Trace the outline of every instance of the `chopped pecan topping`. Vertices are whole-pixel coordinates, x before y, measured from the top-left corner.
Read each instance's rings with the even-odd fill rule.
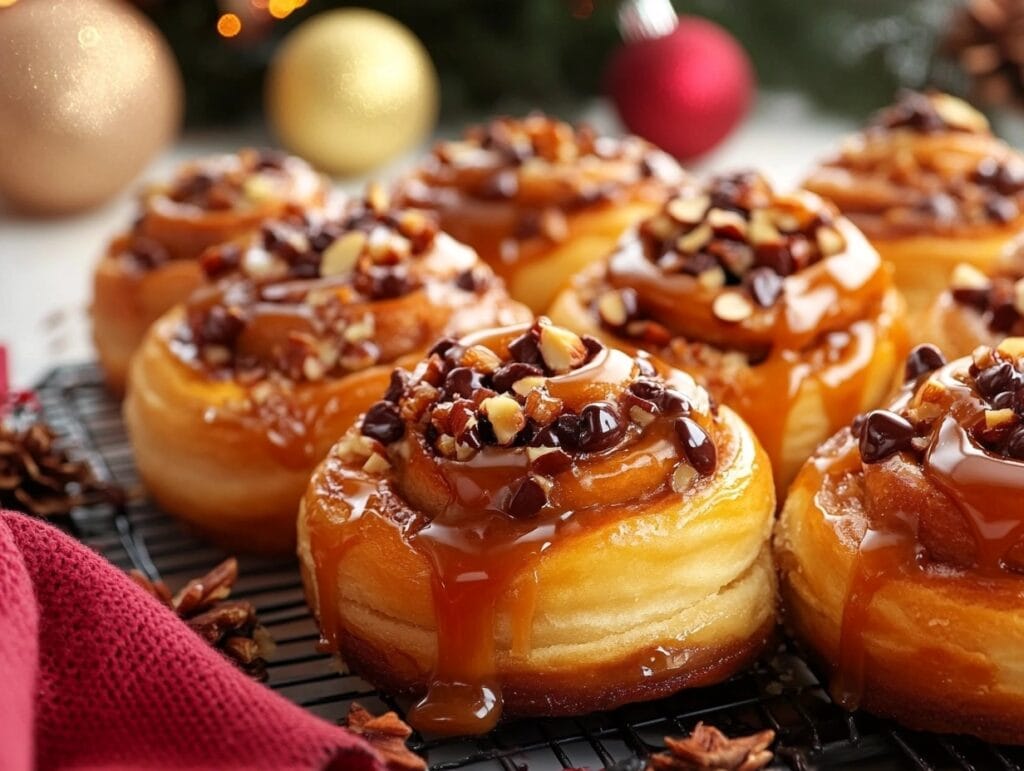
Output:
[[[423,771],[427,768],[425,760],[409,750],[406,743],[412,732],[411,728],[400,719],[395,712],[390,711],[376,717],[356,702],[350,706],[346,724],[347,728],[367,741],[380,756],[388,771]]]
[[[163,581],[153,581],[137,570],[130,571],[129,575],[138,585],[178,615],[188,626],[213,647],[219,650],[248,675],[258,680],[266,679],[266,658],[274,648],[268,631],[258,622],[254,606],[246,601],[228,601],[231,591],[238,575],[238,567],[236,558],[228,558],[202,577],[189,581],[180,591],[173,595]]]
[[[768,749],[776,737],[774,731],[766,730],[747,736],[730,738],[713,726],[699,722],[688,738],[665,737],[666,751],[652,755],[648,760],[647,771],[756,771],[768,765],[774,754]]]
[[[925,133],[949,131],[960,131],[974,133],[988,133],[989,127],[988,122],[983,115],[964,101],[950,95],[936,91],[930,91],[925,93],[904,89],[898,93],[895,103],[877,113],[870,124],[870,127],[889,130],[903,128]]]
[[[981,315],[992,332],[1002,335],[1024,335],[1024,277],[1015,272],[998,273],[989,276],[967,264],[962,264],[956,268],[951,279],[950,294],[958,304],[971,308]]]

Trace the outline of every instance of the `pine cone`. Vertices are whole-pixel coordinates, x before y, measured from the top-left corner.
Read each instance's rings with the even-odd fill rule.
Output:
[[[97,479],[88,463],[71,459],[65,450],[58,447],[56,434],[45,424],[37,420],[24,428],[16,428],[13,422],[0,421],[0,508],[8,508],[42,517],[67,515],[77,506],[101,502],[119,503],[124,499],[118,489]]]
[[[258,622],[254,605],[245,601],[227,601],[238,574],[237,559],[229,558],[202,577],[190,581],[174,596],[163,581],[152,581],[136,569],[128,573],[136,583],[183,619],[189,627],[213,647],[219,650],[250,676],[258,680],[266,680],[266,658],[274,648],[268,631]]]
[[[972,98],[978,102],[990,105],[1020,107],[1024,106],[1024,0],[967,0],[963,7],[956,11],[951,18],[940,50],[954,58],[972,81]]]

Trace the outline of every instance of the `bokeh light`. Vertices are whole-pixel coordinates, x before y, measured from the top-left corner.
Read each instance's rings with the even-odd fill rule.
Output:
[[[242,26],[241,19],[235,14],[231,13],[227,13],[220,16],[217,22],[217,30],[220,35],[226,38],[231,38],[236,36],[240,33]]]

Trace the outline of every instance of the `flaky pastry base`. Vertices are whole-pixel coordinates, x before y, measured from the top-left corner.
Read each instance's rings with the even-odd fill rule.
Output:
[[[497,645],[496,666],[507,715],[575,714],[663,696],[683,688],[718,682],[755,659],[773,635],[776,581],[767,544],[776,505],[770,467],[763,450],[736,414],[723,407],[724,418],[736,438],[711,483],[680,498],[667,495],[652,503],[634,504],[578,535],[560,538],[533,563],[521,566],[500,604],[494,632]],[[332,455],[319,467],[301,504],[298,525],[299,555],[311,608],[321,617],[308,520],[326,514],[339,517],[338,527],[358,536],[339,564],[336,577],[340,652],[347,664],[389,692],[421,695],[429,681],[438,649],[429,560],[410,546],[395,523],[376,512],[343,523],[335,478],[344,462]],[[532,592],[529,634],[513,643],[508,609],[521,603]],[[658,645],[670,653],[672,666],[646,677],[641,666]]]

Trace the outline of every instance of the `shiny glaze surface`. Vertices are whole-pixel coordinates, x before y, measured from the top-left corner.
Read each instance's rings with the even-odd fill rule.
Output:
[[[369,439],[365,418],[361,436],[354,430],[333,451],[328,473],[319,474],[320,494],[341,502],[340,510],[322,511],[308,521],[323,634],[329,646],[338,649],[341,624],[337,591],[339,569],[349,548],[367,532],[366,517],[395,527],[405,547],[427,558],[430,568],[438,651],[427,694],[410,712],[410,721],[420,729],[449,733],[479,733],[494,725],[502,711],[502,683],[496,668],[496,622],[508,618],[511,656],[528,649],[537,587],[535,566],[548,549],[603,525],[661,507],[716,482],[716,473],[689,473],[686,450],[680,444],[675,414],[685,414],[699,426],[716,446],[718,468],[731,462],[738,442],[713,409],[706,394],[686,375],[659,367],[656,375],[650,360],[595,346],[573,370],[545,373],[532,385],[561,403],[562,414],[579,415],[596,402],[610,403],[627,416],[627,388],[639,378],[661,382],[686,402],[685,406],[660,409],[637,422],[629,418],[613,443],[593,453],[575,447],[566,461],[546,469],[530,451],[550,446],[528,422],[512,444],[485,443],[468,458],[446,457],[436,448],[443,445],[434,429],[440,396],[432,394],[429,404],[412,396],[402,398],[403,434],[385,446]],[[634,677],[656,681],[668,679],[689,665],[693,650],[675,650],[671,643],[657,644],[622,664]],[[509,344],[530,332],[527,326],[464,339],[462,347],[483,346],[509,361]],[[541,480],[545,498],[541,507],[524,510],[513,502],[524,478]],[[435,366],[429,360],[418,367],[406,392],[415,394]],[[418,418],[408,413],[411,409],[428,410]],[[676,478],[686,480],[683,489],[674,488]]]

